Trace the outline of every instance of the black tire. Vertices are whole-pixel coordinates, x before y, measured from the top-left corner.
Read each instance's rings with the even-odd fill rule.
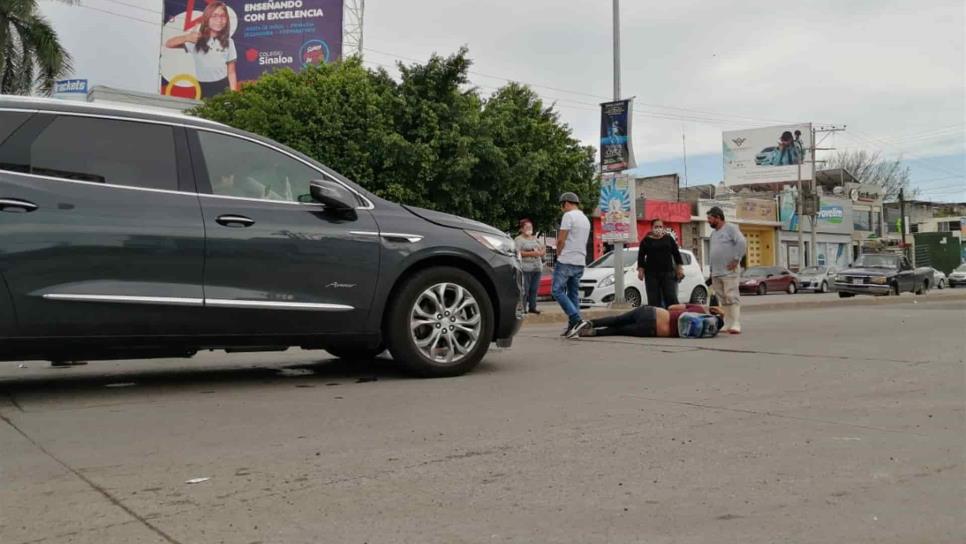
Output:
[[[380,355],[386,351],[385,345],[372,348],[345,345],[347,346],[332,346],[324,349],[330,354],[340,359],[351,361],[371,361],[375,359]]]
[[[708,305],[709,301],[709,294],[707,288],[699,285],[695,287],[690,296],[689,302],[692,304]]]
[[[787,288],[787,293],[790,294],[796,294],[798,291],[798,287],[796,283],[794,282],[790,282]]]
[[[640,291],[634,288],[626,288],[625,291],[625,301],[634,308],[640,307],[642,303],[642,297]]]
[[[758,295],[762,296],[767,294],[767,289],[766,284],[762,283],[757,287],[756,291],[757,295]]]
[[[386,318],[384,335],[393,358],[405,368],[418,376],[430,378],[459,376],[473,369],[485,356],[493,339],[495,324],[493,304],[486,290],[476,278],[461,269],[446,267],[438,267],[421,271],[407,279],[395,295]],[[411,325],[411,316],[420,296],[431,287],[442,283],[451,284],[467,291],[476,301],[480,323],[480,328],[476,341],[467,353],[452,363],[436,361],[424,354],[417,345]]]
[[[919,286],[917,286],[914,292],[917,295],[923,295],[927,292],[929,288],[928,284],[928,280],[924,280]]]
[[[839,292],[838,294],[839,298],[851,298],[855,296],[855,294],[853,293],[843,292]]]
[[[945,281],[946,280],[940,279],[938,283],[937,288],[941,290],[945,288]]]
[[[901,295],[901,291],[898,283],[894,283],[893,285],[892,283],[892,288],[889,293],[890,295],[899,296]]]
[[[823,281],[820,286],[818,292],[823,294],[829,292],[829,286],[827,281]]]

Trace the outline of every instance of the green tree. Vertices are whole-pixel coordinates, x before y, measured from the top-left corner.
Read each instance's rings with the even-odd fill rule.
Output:
[[[551,107],[545,107],[531,89],[511,83],[486,100],[467,84],[468,52],[464,49],[449,57],[434,56],[425,64],[398,65],[401,76],[397,82],[384,70],[367,70],[356,57],[345,62],[308,68],[297,74],[287,70],[272,72],[239,91],[214,97],[197,111],[199,115],[272,138],[316,158],[383,197],[408,204],[436,209],[476,219],[510,231],[520,217],[532,217],[541,227],[549,227],[557,215],[556,197],[563,190],[573,190],[589,202],[593,193],[593,149],[581,147]]]
[[[56,33],[47,21],[39,12],[36,0],[0,0],[0,93],[26,95],[38,88],[44,94],[51,94],[56,80],[70,73],[71,67],[71,57],[60,44]],[[61,0],[73,4],[75,0]]]
[[[906,199],[915,197],[919,190],[910,190],[911,176],[909,167],[903,163],[902,158],[890,159],[883,157],[880,152],[868,152],[864,150],[838,152],[828,163],[826,167],[832,169],[841,168],[848,171],[861,182],[880,186],[883,190],[884,201],[897,201],[900,189],[904,189]]]

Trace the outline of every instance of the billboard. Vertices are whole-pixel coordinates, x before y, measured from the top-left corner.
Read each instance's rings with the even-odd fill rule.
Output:
[[[799,177],[799,165],[801,169],[801,179],[812,179],[811,125],[807,124],[793,125],[723,132],[723,155],[725,184],[729,186],[765,183],[798,181]]]
[[[630,99],[601,104],[601,116],[600,151],[601,171],[606,172],[618,172],[636,167],[633,153],[631,135],[632,113],[632,104]]]
[[[208,98],[229,89],[237,91],[241,83],[255,80],[267,71],[279,68],[290,68],[298,72],[305,66],[340,59],[342,52],[343,0],[287,0],[271,1],[239,0],[164,0],[160,70],[162,94],[194,99]]]
[[[818,210],[816,228],[817,232],[833,234],[851,234],[853,227],[853,221],[851,204],[848,200],[822,196]],[[796,192],[789,190],[783,192],[781,196],[780,217],[783,230],[797,232],[801,222],[803,231],[811,231],[811,221],[809,217],[800,218],[796,210]]]
[[[635,208],[635,194],[636,182],[632,176],[612,174],[604,174],[601,181],[601,190],[599,202],[599,207],[601,214],[601,221],[602,241],[609,243],[618,242],[637,242],[637,222]]]

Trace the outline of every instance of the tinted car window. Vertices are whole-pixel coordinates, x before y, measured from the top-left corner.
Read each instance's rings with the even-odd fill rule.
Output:
[[[325,178],[323,174],[284,154],[264,146],[242,139],[199,130],[198,136],[212,192],[216,195],[292,202],[305,201],[309,194],[309,185],[311,181]]]
[[[2,143],[33,114],[29,112],[12,112],[0,111],[0,146]]]
[[[58,116],[30,144],[30,172],[39,175],[144,188],[178,190],[178,181],[173,129],[169,126],[135,122],[82,117]]]
[[[681,252],[681,254],[682,260],[684,265],[689,265],[693,262],[692,261],[691,255],[687,253]]]

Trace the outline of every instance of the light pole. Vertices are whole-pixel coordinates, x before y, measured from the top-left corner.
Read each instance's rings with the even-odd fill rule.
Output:
[[[621,72],[620,59],[620,0],[613,0],[613,73],[614,101],[621,100],[621,89],[620,76]],[[614,245],[614,280],[615,296],[613,306],[618,307],[626,305],[624,279],[624,243],[618,240]],[[636,187],[631,184],[632,190],[636,193]],[[636,194],[631,194],[631,198],[636,198]],[[637,221],[636,217],[631,220]]]

